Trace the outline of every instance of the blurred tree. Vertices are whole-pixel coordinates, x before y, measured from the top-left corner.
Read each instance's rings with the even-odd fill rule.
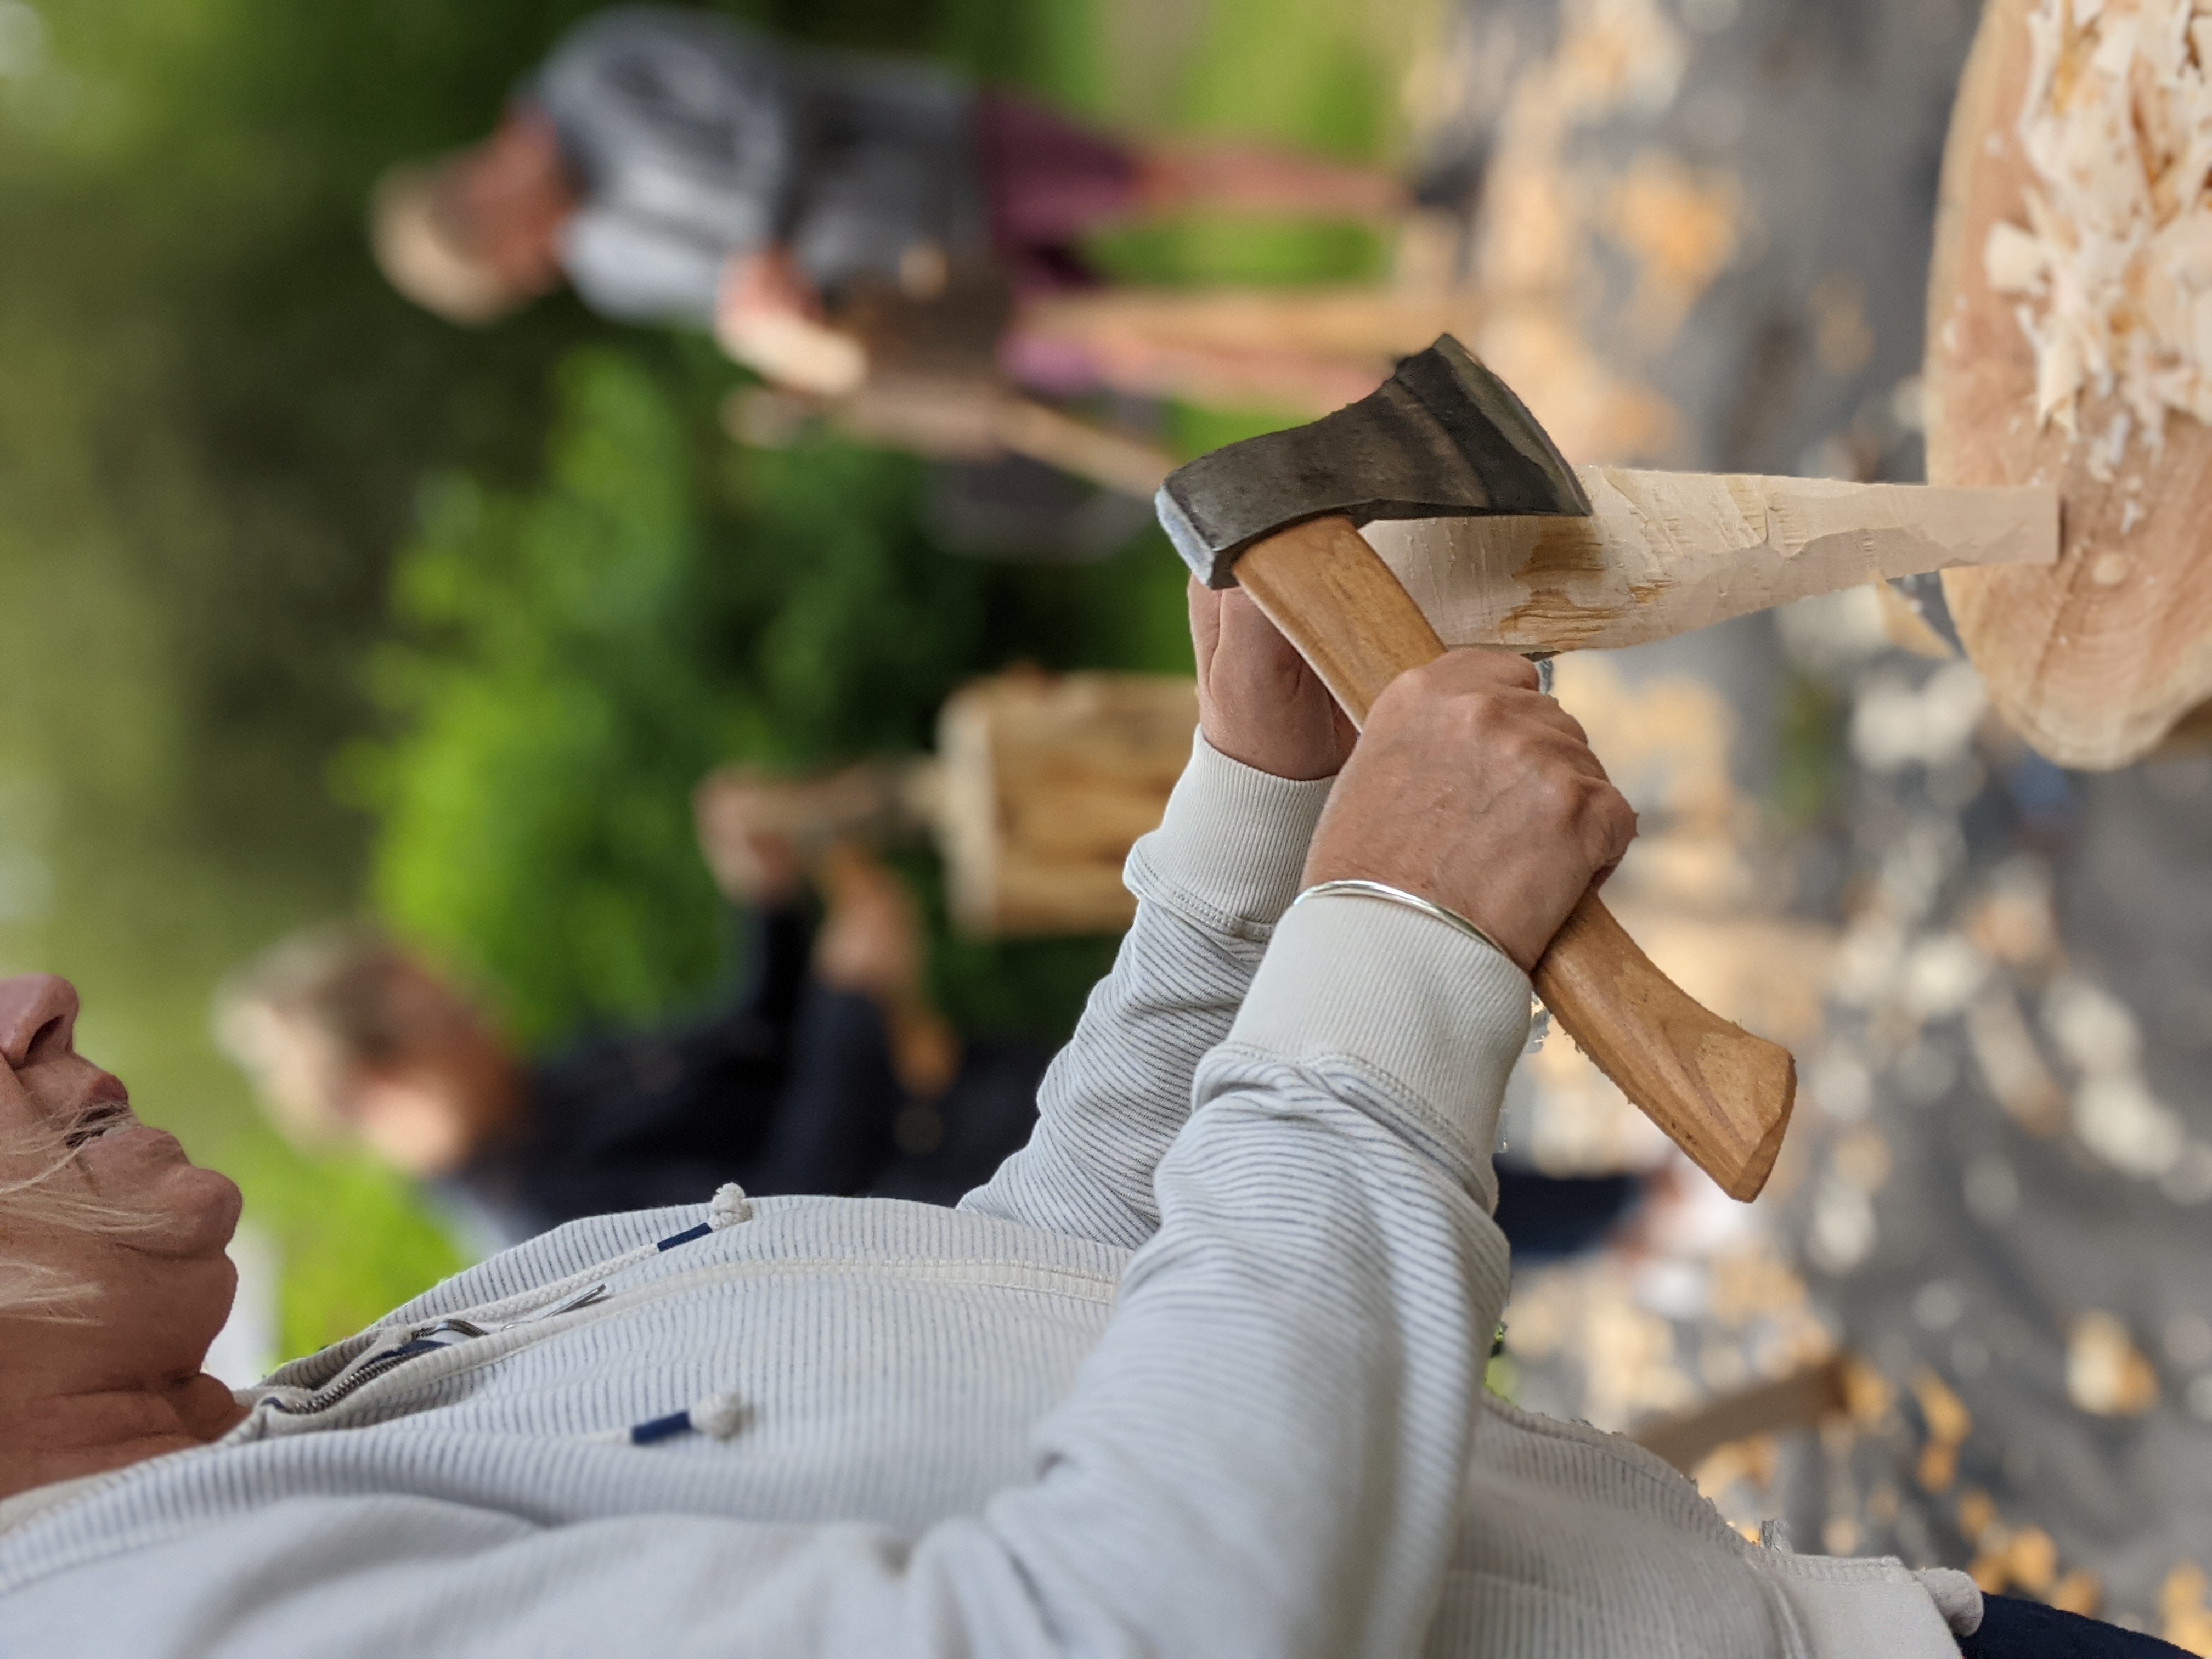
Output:
[[[701,998],[726,969],[719,904],[694,848],[688,805],[690,785],[723,759],[794,769],[926,747],[944,696],[1018,642],[1044,661],[1125,660],[1145,651],[1095,597],[1115,581],[1176,590],[1175,568],[1154,548],[1099,573],[1041,574],[950,558],[926,543],[914,514],[915,462],[825,443],[781,453],[726,453],[712,424],[715,375],[651,366],[648,351],[592,349],[562,365],[544,483],[520,492],[452,473],[427,489],[422,532],[394,567],[393,608],[403,635],[375,653],[371,680],[391,735],[354,744],[338,766],[339,791],[377,816],[371,890],[394,925],[489,991],[524,1040],[544,1043],[592,1024],[647,1019]],[[1065,1030],[1085,988],[1055,974],[1050,1005],[1036,996],[1037,947],[966,948],[950,957],[951,994],[988,1022]],[[1025,997],[990,982],[1009,974],[1031,988]]]

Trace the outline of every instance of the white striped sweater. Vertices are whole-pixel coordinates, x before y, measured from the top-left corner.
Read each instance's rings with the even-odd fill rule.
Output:
[[[1044,1089],[1034,1142],[955,1212],[884,1200],[790,1199],[604,1218],[568,1226],[491,1260],[250,1392],[253,1414],[220,1445],[160,1458],[61,1495],[0,1534],[0,1652],[11,1656],[1257,1656],[1954,1655],[1930,1594],[1899,1563],[1802,1558],[1747,1543],[1671,1469],[1617,1437],[1527,1416],[1482,1392],[1483,1367],[1509,1285],[1487,1160],[1504,1079],[1526,1033],[1528,981],[1498,954],[1426,916],[1364,898],[1322,897],[1285,915],[1328,786],[1281,782],[1200,746],[1163,823],[1129,860],[1139,917]]]

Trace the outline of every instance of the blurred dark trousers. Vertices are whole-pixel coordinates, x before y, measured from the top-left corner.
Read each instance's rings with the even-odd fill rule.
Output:
[[[2153,1637],[2019,1599],[1985,1595],[1984,1620],[1974,1636],[1960,1638],[1960,1646],[1966,1659],[2185,1659],[2184,1650]]]

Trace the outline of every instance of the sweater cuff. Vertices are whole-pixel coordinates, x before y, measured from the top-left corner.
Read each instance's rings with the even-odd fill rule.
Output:
[[[1529,978],[1500,951],[1436,918],[1377,897],[1332,892],[1304,902],[1281,921],[1227,1041],[1321,1072],[1348,1063],[1409,1108],[1450,1156],[1465,1162],[1470,1183],[1488,1207],[1495,1205],[1492,1163],[1506,1079],[1526,1043],[1531,1010]]]
[[[1300,889],[1308,848],[1334,780],[1290,781],[1250,768],[1215,750],[1200,734],[1194,737],[1192,757],[1171,793],[1160,827],[1135,843],[1125,869],[1125,884],[1139,898],[1169,904],[1214,929],[1263,943]]]

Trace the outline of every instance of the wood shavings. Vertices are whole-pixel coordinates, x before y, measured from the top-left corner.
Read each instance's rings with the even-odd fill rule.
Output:
[[[1779,1447],[1775,1435],[1760,1434],[1723,1445],[1699,1462],[1692,1475],[1702,1496],[1728,1511],[1728,1500],[1739,1485],[1748,1486],[1760,1499],[1771,1492],[1779,1469]],[[1740,1530],[1750,1525],[1748,1522],[1738,1522]],[[1746,1535],[1757,1538],[1755,1526]]]
[[[2054,1590],[2058,1580],[2057,1545],[2047,1532],[2033,1525],[2013,1531],[1992,1522],[1979,1528],[1979,1549],[1968,1571],[1984,1594],[2002,1594],[2017,1590],[2042,1601]]]
[[[2063,1574],[2046,1598],[2049,1605],[2062,1612],[2075,1613],[2083,1617],[2095,1617],[2100,1611],[2103,1599],[2101,1581],[2096,1573],[2087,1569],[2076,1568]],[[2199,1652],[2212,1651],[2212,1649],[2200,1648],[2192,1650]]]
[[[1640,280],[1631,308],[1632,324],[1644,337],[1662,343],[1673,339],[1693,304],[1738,255],[1744,208],[1742,188],[1735,176],[1717,171],[1692,169],[1671,155],[1649,149],[1638,155],[1608,193],[1607,234],[1638,259]]]
[[[1961,1534],[1968,1542],[1978,1544],[1995,1522],[1997,1514],[1994,1502],[1986,1492],[1978,1489],[1972,1489],[1961,1494],[1956,1510],[1957,1522]]]
[[[2075,1318],[2068,1333],[2065,1372],[2067,1396],[2079,1410],[2100,1417],[2134,1417],[2148,1411],[2158,1401],[2160,1390],[2155,1370],[2133,1343],[2124,1322],[2109,1312],[2093,1310]]]
[[[1972,1432],[1973,1420],[1971,1412],[1938,1374],[1924,1365],[1916,1370],[1911,1381],[1911,1390],[1920,1407],[1930,1442],[1956,1448],[1964,1443]]]
[[[1583,461],[1663,455],[1678,438],[1678,414],[1663,397],[1613,367],[1619,353],[1594,344],[1584,325],[1602,288],[1596,254],[1600,236],[1613,239],[1637,263],[1640,277],[1631,325],[1640,342],[1662,347],[1741,243],[1743,211],[1734,179],[1692,171],[1654,151],[1615,175],[1570,161],[1574,137],[1623,115],[1656,116],[1673,105],[1689,62],[1686,40],[1656,0],[1564,0],[1556,51],[1519,69],[1503,94],[1492,159],[1485,178],[1482,229],[1473,264],[1475,286],[1492,307],[1468,343],[1519,392],[1567,454]]]
[[[1568,27],[1559,58],[1556,85],[1565,118],[1586,122],[1625,108],[1650,117],[1664,112],[1674,101],[1688,64],[1687,45],[1654,0],[1568,0],[1565,10]]]
[[[2160,1179],[2177,1200],[2203,1184],[2196,1170],[2212,1152],[2191,1139],[2183,1118],[2154,1096],[2142,1072],[2142,1037],[2133,1013],[2107,992],[2079,978],[2063,976],[2053,983],[2045,1000],[2044,1024],[2058,1048],[2081,1074],[2073,1103],[2071,1126],[2083,1145],[2106,1164],[2136,1179]]]
[[[1578,1402],[1588,1422],[1618,1431],[1638,1419],[1680,1412],[1699,1401],[1701,1391],[1680,1363],[1674,1326],[1665,1317],[1639,1305],[1628,1265],[1610,1255],[1562,1262],[1517,1279],[1505,1320],[1509,1352],[1534,1361],[1571,1357],[1582,1373]]]
[[[2031,58],[2018,133],[2037,184],[2024,195],[2027,222],[1994,225],[1982,254],[1990,288],[2021,300],[2016,316],[2036,355],[2038,422],[2093,441],[2092,476],[2107,480],[2135,438],[2157,450],[2171,412],[2212,423],[2212,0],[2039,0],[2027,19]],[[2124,407],[2111,426],[2092,438],[2077,428],[2083,395],[2118,398]]]
[[[1593,344],[1557,299],[1507,303],[1486,314],[1473,335],[1480,358],[1520,393],[1565,455],[1588,460],[1620,459],[1662,454],[1675,442],[1680,421],[1675,407],[1659,393],[1618,372]]]
[[[2212,1653],[2212,1611],[2206,1607],[2207,1579],[2204,1572],[2192,1563],[2182,1562],[2172,1568],[2160,1591],[2160,1636],[2167,1642],[2198,1655]]]

